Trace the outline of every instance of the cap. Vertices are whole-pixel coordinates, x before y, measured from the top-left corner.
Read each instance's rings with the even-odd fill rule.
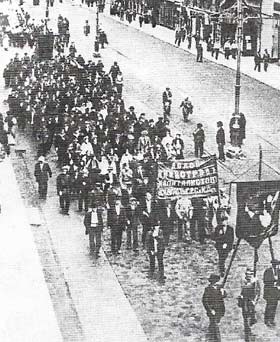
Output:
[[[129,108],[130,110],[134,110],[135,109],[134,106],[130,106]]]
[[[45,157],[44,156],[40,156],[38,159],[39,162],[44,162],[45,161]]]
[[[69,167],[67,165],[63,165],[65,166],[62,166],[62,170],[67,170],[68,172]]]
[[[198,123],[197,126],[198,127],[200,128],[204,126],[200,123]]]
[[[208,281],[212,284],[213,284],[219,281],[220,280],[220,276],[216,274],[211,274],[208,279]]]
[[[137,199],[135,197],[131,197],[130,200],[130,202],[137,202]]]

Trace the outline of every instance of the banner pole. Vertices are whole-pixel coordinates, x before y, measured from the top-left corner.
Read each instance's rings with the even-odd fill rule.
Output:
[[[253,267],[254,273],[254,277],[256,277],[257,264],[258,260],[258,251],[256,247],[254,249],[254,269]]]
[[[228,266],[222,283],[222,287],[224,287],[226,283],[231,267],[234,259],[237,253],[238,248],[241,241],[241,238],[238,238],[238,239],[233,252],[231,257],[230,262]]]
[[[274,260],[275,258],[273,247],[272,241],[271,237],[268,237],[270,252],[271,256],[271,260]]]
[[[263,159],[262,147],[260,143],[259,148],[259,169],[258,180],[260,181],[262,177],[262,157]]]

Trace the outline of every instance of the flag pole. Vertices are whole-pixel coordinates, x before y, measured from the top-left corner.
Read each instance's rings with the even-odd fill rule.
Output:
[[[224,287],[226,283],[231,267],[237,253],[238,248],[241,241],[241,238],[238,238],[238,239],[233,252],[228,266],[226,270],[224,278],[222,283],[222,287]]]

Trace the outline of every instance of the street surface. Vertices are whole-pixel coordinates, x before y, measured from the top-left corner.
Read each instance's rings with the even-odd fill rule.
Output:
[[[127,107],[134,105],[138,114],[144,111],[148,117],[157,118],[161,113],[162,106],[161,95],[166,86],[170,87],[173,93],[171,120],[172,132],[180,131],[184,137],[187,156],[193,156],[192,132],[198,122],[203,122],[206,134],[206,148],[209,153],[216,153],[215,139],[216,123],[219,119],[224,122],[226,130],[234,107],[234,91],[235,73],[231,70],[208,61],[197,63],[194,56],[137,30],[130,28],[105,15],[100,15],[100,22],[108,37],[109,45],[101,53],[106,69],[116,60],[124,74],[124,96]],[[94,284],[96,272],[110,272],[105,255],[97,263],[90,259],[81,218],[76,212],[76,203],[72,203],[70,218],[60,217],[55,188],[55,174],[51,182],[47,202],[38,201],[33,176],[33,169],[36,156],[34,142],[24,134],[18,134],[17,142],[27,148],[25,162],[13,155],[12,159],[23,198],[27,206],[39,208],[44,219],[41,232],[33,232],[44,270],[51,275],[47,280],[60,328],[65,341],[95,341],[95,320],[88,312],[98,312],[98,298],[93,296],[97,288],[100,294],[107,284]],[[127,251],[118,257],[107,257],[146,334],[150,341],[202,341],[207,330],[208,321],[201,303],[201,296],[209,274],[216,269],[217,255],[212,243],[202,247],[194,242],[191,246],[179,245],[174,237],[171,249],[166,252],[165,261],[166,284],[162,287],[147,279],[148,259],[143,251],[137,258]],[[246,76],[242,76],[241,111],[246,115],[247,127],[244,151],[247,158],[239,161],[229,160],[219,166],[221,184],[229,183],[238,176],[244,177],[250,167],[249,177],[256,180],[258,167],[253,167],[258,161],[258,146],[263,145],[264,160],[269,166],[263,166],[263,179],[279,178],[280,169],[279,104],[279,91]],[[224,341],[243,341],[243,324],[241,311],[237,306],[237,297],[240,291],[240,279],[247,265],[253,265],[253,250],[243,243],[232,268],[227,285],[226,314],[221,323],[221,332]],[[94,10],[70,1],[62,4],[56,3],[54,8],[50,8],[50,16],[53,23],[60,13],[70,20],[71,41],[75,41],[78,51],[87,59],[92,59],[95,21]],[[280,329],[270,330],[263,323],[264,302],[262,298],[257,308],[258,322],[254,328],[257,342],[274,342],[279,340]],[[189,123],[183,123],[179,105],[187,95],[194,105],[194,113]],[[268,265],[270,259],[268,245],[265,241],[259,252],[258,276],[261,281],[264,268]],[[27,5],[32,17],[43,17],[45,7],[42,3],[37,9]],[[87,18],[92,28],[89,38],[83,35],[83,25]],[[47,159],[55,172],[55,156],[53,152]],[[279,236],[273,239],[276,255],[280,246]],[[108,300],[108,310],[117,310],[117,297],[114,304]],[[12,51],[3,55],[1,66],[8,61]],[[109,250],[108,232],[105,232],[105,252]],[[1,92],[1,98],[7,97],[7,92]],[[276,320],[280,320],[279,311]]]

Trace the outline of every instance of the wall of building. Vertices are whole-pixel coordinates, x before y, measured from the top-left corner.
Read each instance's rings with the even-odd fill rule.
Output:
[[[265,49],[268,51],[272,58],[278,58],[279,53],[278,42],[279,37],[278,36],[278,32],[277,21],[279,20],[271,19],[266,19],[264,15],[263,23],[262,21],[261,42],[261,48],[262,54]],[[280,10],[280,1],[263,0],[262,7],[262,13],[272,16],[279,14],[280,17],[280,11],[274,10],[274,8],[278,9],[278,6]]]

